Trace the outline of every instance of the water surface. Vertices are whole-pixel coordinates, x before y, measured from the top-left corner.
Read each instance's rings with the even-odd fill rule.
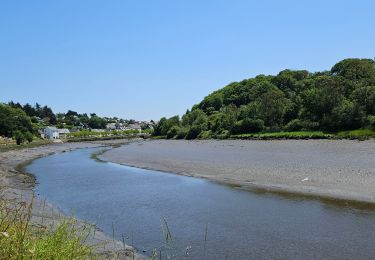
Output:
[[[98,149],[85,149],[77,151],[54,155],[36,160],[26,169],[36,176],[38,182],[37,193],[67,213],[72,213],[79,218],[95,223],[108,234],[112,234],[113,226],[117,240],[125,237],[127,243],[132,244],[140,251],[146,250],[146,254],[150,254],[153,248],[158,248],[165,244],[161,226],[165,217],[173,237],[173,253],[183,256],[186,247],[190,247],[189,252],[190,259],[238,259],[369,259],[375,257],[375,212],[367,209],[344,207],[324,203],[318,200],[308,200],[296,197],[287,198],[270,194],[257,194],[213,183],[209,181],[154,171],[140,169],[109,163],[98,162],[89,156]],[[207,241],[205,242],[205,232],[207,226]]]

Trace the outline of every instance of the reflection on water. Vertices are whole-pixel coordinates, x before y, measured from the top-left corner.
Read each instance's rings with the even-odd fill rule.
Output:
[[[67,213],[73,212],[77,217],[95,223],[110,235],[114,226],[116,238],[121,239],[123,235],[128,243],[150,254],[152,249],[163,245],[162,218],[166,219],[173,238],[173,246],[177,252],[183,254],[187,246],[191,246],[190,258],[201,259],[205,254],[207,259],[291,259],[369,259],[375,255],[375,212],[370,205],[322,199],[315,199],[283,193],[274,194],[259,190],[255,192],[248,192],[204,180],[123,166],[111,163],[100,163],[89,157],[97,149],[86,149],[37,159],[26,170],[36,175],[39,184],[37,190],[41,197],[45,198]],[[205,230],[207,226],[207,240],[205,243]]]

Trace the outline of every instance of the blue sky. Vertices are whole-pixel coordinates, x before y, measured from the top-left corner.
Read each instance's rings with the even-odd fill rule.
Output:
[[[148,120],[183,113],[209,93],[233,81],[237,81],[260,74],[274,74],[283,69],[306,69],[313,71],[330,69],[337,61],[350,57],[375,58],[375,1],[316,0],[312,1],[243,0],[135,1],[70,0],[58,1],[22,1],[2,0],[0,6],[0,102],[12,101],[47,104],[56,112],[63,112],[70,109],[80,112],[95,112],[99,115]]]

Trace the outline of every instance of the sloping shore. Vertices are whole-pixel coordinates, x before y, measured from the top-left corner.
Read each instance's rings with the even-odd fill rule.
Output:
[[[123,144],[129,142],[128,140],[117,140],[115,141],[105,141],[78,143],[68,143],[52,144],[28,149],[16,150],[0,153],[0,190],[5,198],[20,201],[29,202],[33,199],[32,223],[39,225],[56,225],[62,219],[66,217],[59,209],[45,201],[41,201],[36,196],[33,200],[34,194],[33,189],[35,185],[35,180],[33,176],[22,172],[22,166],[35,159],[41,157],[51,154],[65,152],[77,149],[95,147],[106,145],[112,145]],[[79,220],[77,225],[83,225],[96,230],[86,239],[86,243],[90,245],[95,245],[96,250],[103,258],[130,259],[139,259],[145,259],[145,257],[137,254],[133,248],[113,239],[91,225]]]
[[[311,196],[375,203],[375,139],[366,141],[342,140],[276,140],[271,141],[227,140],[217,141],[153,140],[134,143],[110,150],[98,157],[102,160],[137,167],[162,171],[203,178],[241,187],[246,189],[263,190],[278,192],[291,192]]]

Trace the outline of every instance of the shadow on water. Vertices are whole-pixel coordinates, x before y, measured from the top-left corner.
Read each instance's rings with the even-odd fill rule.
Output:
[[[263,196],[272,196],[277,198],[284,199],[296,202],[303,201],[312,201],[319,202],[323,205],[339,210],[346,209],[350,209],[364,211],[375,211],[375,203],[358,201],[356,200],[350,200],[331,197],[325,196],[321,196],[310,194],[296,192],[277,190],[266,188],[251,186],[246,186],[235,183],[227,183],[212,181],[212,182],[235,189],[240,190],[247,191],[247,192]]]

